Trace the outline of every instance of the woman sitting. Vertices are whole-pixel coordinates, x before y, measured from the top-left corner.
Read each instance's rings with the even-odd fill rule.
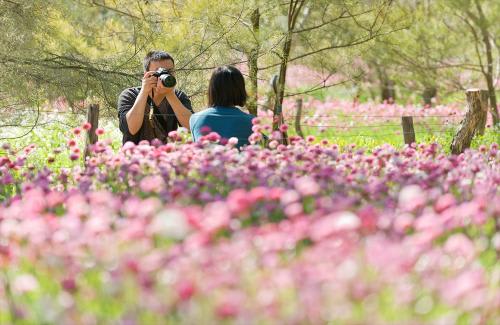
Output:
[[[213,73],[210,80],[208,92],[208,108],[200,112],[193,114],[190,118],[190,127],[194,141],[198,141],[208,130],[219,134],[223,143],[230,138],[234,137],[238,139],[238,148],[249,143],[248,138],[252,133],[252,120],[254,116],[243,112],[239,109],[244,106],[247,99],[247,95],[243,76],[239,70],[232,66],[223,66],[216,69]]]

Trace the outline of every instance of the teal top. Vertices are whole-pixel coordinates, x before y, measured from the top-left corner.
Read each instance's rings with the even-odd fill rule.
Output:
[[[249,144],[248,138],[252,133],[252,120],[255,116],[242,112],[238,107],[225,107],[217,106],[208,108],[200,112],[193,114],[190,118],[190,127],[194,141],[198,141],[204,134],[202,134],[204,127],[208,127],[211,132],[216,132],[223,138],[227,140],[232,137],[238,138],[237,148]]]

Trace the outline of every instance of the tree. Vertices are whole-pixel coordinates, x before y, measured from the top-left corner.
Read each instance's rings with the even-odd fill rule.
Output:
[[[500,18],[500,4],[496,1],[491,2],[479,0],[459,0],[461,1],[446,2],[453,14],[458,17],[471,36],[475,51],[477,63],[485,81],[489,93],[490,109],[495,124],[499,124],[500,122],[497,104],[497,99],[495,89],[495,77],[500,73],[498,65],[494,63],[500,61],[500,53],[498,53],[498,46],[495,42],[495,35],[500,35],[500,30],[498,22]],[[495,61],[494,57],[494,46],[497,45],[497,57]],[[495,72],[495,64],[497,72]]]

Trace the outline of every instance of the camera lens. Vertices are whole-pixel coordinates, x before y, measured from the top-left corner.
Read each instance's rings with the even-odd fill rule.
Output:
[[[163,74],[159,77],[162,82],[162,83],[165,87],[170,88],[174,87],[176,85],[176,81],[175,77],[169,74]]]

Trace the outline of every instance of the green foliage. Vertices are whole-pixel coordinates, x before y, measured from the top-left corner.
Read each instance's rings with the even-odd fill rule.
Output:
[[[421,101],[420,97],[426,87],[438,88],[438,98],[446,102],[449,95],[457,91],[462,91],[466,88],[487,88],[485,76],[487,55],[480,29],[478,6],[483,10],[486,19],[484,25],[491,38],[493,49],[492,53],[494,62],[499,61],[499,45],[500,25],[493,22],[500,20],[500,6],[498,1],[466,0],[442,0],[440,1],[410,1],[398,3],[394,9],[411,17],[411,23],[406,29],[378,38],[373,47],[366,51],[363,57],[368,67],[364,80],[368,87],[374,87],[377,94],[380,83],[389,79],[395,81],[398,86],[397,97],[402,104],[409,99]],[[492,75],[498,75],[498,66],[494,66]]]

